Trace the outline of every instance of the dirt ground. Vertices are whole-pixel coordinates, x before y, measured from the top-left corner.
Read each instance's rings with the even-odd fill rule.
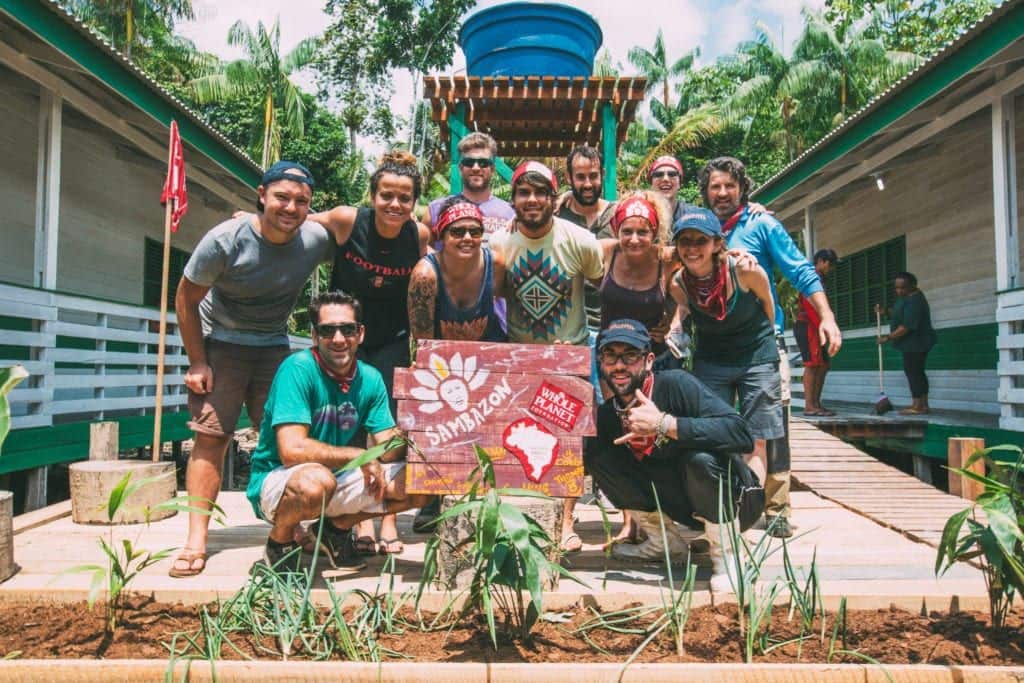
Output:
[[[173,633],[183,631],[193,633],[199,628],[198,608],[139,600],[132,605],[122,627],[109,639],[104,636],[101,606],[90,609],[83,603],[65,605],[37,604],[0,605],[0,658],[167,658]],[[967,613],[922,615],[895,609],[849,611],[845,647],[838,637],[834,648],[855,651],[884,663],[1024,665],[1024,610],[1018,608],[1004,629],[996,631],[989,627],[987,614]],[[583,609],[562,615],[566,623],[539,622],[529,645],[502,638],[495,652],[482,619],[470,617],[450,631],[420,632],[409,627],[401,634],[380,636],[380,645],[415,661],[474,662],[624,662],[643,640],[644,635],[591,631],[590,638],[605,654],[571,631],[593,615]],[[684,633],[685,656],[678,658],[672,638],[664,633],[647,647],[637,661],[652,662],[743,662],[743,646],[737,626],[735,606],[694,607]],[[827,659],[833,616],[830,612],[824,644],[817,636],[805,641],[798,660],[796,643],[754,657],[759,662],[821,662]],[[789,621],[784,607],[775,609],[771,630],[775,642],[798,636],[798,623]],[[249,656],[267,658],[266,653],[258,655],[253,638],[230,633],[231,641]],[[863,662],[862,657],[835,655],[832,662]],[[239,655],[225,645],[222,655],[226,659],[239,659]],[[276,651],[276,643],[266,639],[262,645]]]

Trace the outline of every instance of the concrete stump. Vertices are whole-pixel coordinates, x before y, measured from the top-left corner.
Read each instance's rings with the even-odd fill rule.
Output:
[[[14,562],[13,551],[13,526],[12,522],[13,512],[13,493],[9,491],[0,491],[0,584],[14,574],[17,567]]]
[[[436,532],[440,538],[440,544],[438,552],[438,569],[436,583],[440,588],[452,590],[468,586],[472,578],[472,558],[467,556],[474,529],[470,516],[462,515],[453,519],[447,520],[439,524]],[[563,500],[559,498],[546,500],[534,498],[507,496],[502,501],[515,505],[526,515],[533,518],[547,533],[552,540],[552,544],[548,559],[558,561],[560,554],[560,546],[563,511]],[[442,512],[447,510],[459,502],[459,498],[454,496],[442,496]],[[557,575],[552,580],[552,589],[557,582]]]
[[[82,524],[123,524],[146,522],[146,509],[176,496],[175,464],[171,462],[155,462],[114,460],[110,461],[86,461],[70,464],[70,487],[73,521]],[[146,478],[162,475],[159,479],[140,488],[125,501],[111,522],[107,517],[107,505],[111,491],[128,472],[132,474],[130,484]],[[167,518],[175,514],[171,509],[151,512],[149,520],[154,521]]]

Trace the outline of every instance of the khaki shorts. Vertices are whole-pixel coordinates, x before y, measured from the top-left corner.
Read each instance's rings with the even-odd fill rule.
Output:
[[[213,391],[206,394],[199,394],[189,391],[188,407],[192,418],[188,425],[196,433],[219,437],[233,435],[244,402],[251,423],[258,431],[264,412],[264,405],[274,376],[278,367],[291,351],[287,346],[260,347],[256,346],[245,346],[207,339],[205,343],[208,364],[213,372]]]
[[[364,478],[360,469],[354,469],[336,478],[337,487],[325,510],[325,516],[331,518],[347,514],[364,513],[385,513],[385,501],[373,498],[366,490]],[[315,463],[305,463],[288,468],[280,466],[269,472],[264,479],[260,492],[260,507],[263,518],[272,523],[287,483],[293,474],[305,467],[319,466]],[[404,472],[405,461],[381,463],[385,478],[389,483]]]

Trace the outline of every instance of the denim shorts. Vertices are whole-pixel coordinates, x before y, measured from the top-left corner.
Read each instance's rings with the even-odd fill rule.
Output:
[[[725,366],[695,359],[692,373],[714,393],[731,406],[735,406],[738,400],[740,413],[746,422],[753,438],[769,440],[783,437],[785,433],[783,418],[779,361],[749,366]]]

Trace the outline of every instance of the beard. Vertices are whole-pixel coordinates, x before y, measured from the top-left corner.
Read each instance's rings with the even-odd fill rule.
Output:
[[[600,369],[599,373],[601,377],[620,401],[625,402],[625,397],[630,397],[634,395],[636,391],[641,389],[648,374],[648,370],[644,369],[634,373],[630,373],[630,383],[621,391],[613,381],[609,373],[602,369]]]
[[[600,200],[600,193],[595,189],[591,190],[591,194],[589,197],[585,195],[574,186],[573,186],[571,190],[574,199],[580,206],[593,206]]]
[[[525,214],[517,214],[517,221],[525,228],[529,230],[538,230],[544,227],[551,221],[553,214],[553,206],[549,203],[541,212],[540,216],[537,220],[532,220],[525,217]]]

